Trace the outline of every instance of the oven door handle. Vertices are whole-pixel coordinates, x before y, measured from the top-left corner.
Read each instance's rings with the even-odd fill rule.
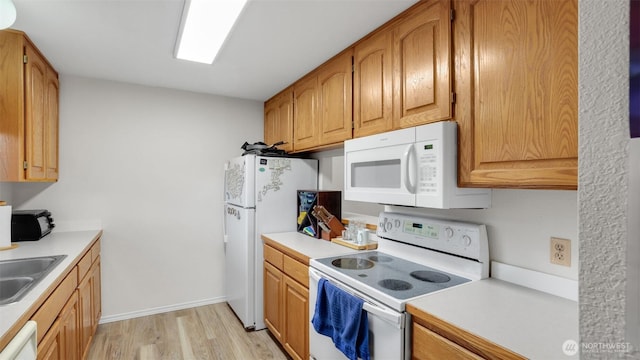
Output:
[[[395,326],[396,328],[400,329],[404,327],[404,314],[391,311],[380,307],[374,304],[365,301],[363,305],[363,310],[367,311],[369,314],[380,318]]]
[[[355,294],[351,291],[346,289],[342,286],[326,278],[324,278],[335,286],[348,293],[364,301],[363,306],[363,310],[367,311],[370,315],[375,316],[391,324],[400,329],[405,327],[404,320],[405,314],[396,312],[392,310],[388,310],[382,307],[370,302]],[[312,281],[316,286],[322,276],[313,269],[309,267],[309,272],[310,278],[314,281]]]

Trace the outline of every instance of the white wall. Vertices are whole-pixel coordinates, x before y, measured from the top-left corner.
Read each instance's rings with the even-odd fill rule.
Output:
[[[492,194],[492,205],[490,209],[456,210],[426,209],[403,207],[393,207],[393,211],[486,224],[490,245],[490,259],[513,265],[577,280],[578,274],[577,191],[523,190],[507,190],[493,189]],[[344,163],[343,150],[339,149],[313,155],[320,160],[321,177],[319,183],[323,190],[343,190]],[[550,263],[550,236],[570,239],[572,244],[572,261],[571,268]],[[349,201],[343,201],[343,212],[377,216],[385,207],[379,204]]]
[[[224,300],[224,257],[221,226],[223,202],[223,165],[225,160],[242,154],[240,147],[245,140],[252,142],[261,140],[263,135],[263,104],[259,102],[81,78],[63,76],[61,80],[60,117],[60,180],[53,184],[12,184],[13,204],[23,208],[48,208],[60,227],[91,227],[100,223],[105,230],[102,243],[103,305],[103,321],[197,304]]]
[[[637,233],[630,233],[627,227],[629,222],[638,222],[638,218],[628,219],[629,198],[633,198],[631,204],[637,204],[637,193],[629,190],[629,1],[580,0],[579,5],[580,20],[579,103],[580,114],[579,125],[579,154],[580,164],[579,168],[580,304],[580,340],[583,345],[597,346],[602,343],[611,346],[631,344],[636,347],[635,353],[602,351],[597,348],[582,350],[581,359],[621,358],[640,358],[637,313],[638,304],[637,283],[635,294],[627,293],[629,279],[637,281],[637,269],[628,268],[629,263],[637,266]],[[625,332],[627,326],[635,328],[633,332]],[[636,253],[626,254],[629,248],[634,249]]]

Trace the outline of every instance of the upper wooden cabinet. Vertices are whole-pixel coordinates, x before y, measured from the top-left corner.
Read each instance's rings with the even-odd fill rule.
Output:
[[[450,0],[428,0],[413,9],[393,27],[393,62],[394,66],[393,85],[393,110],[394,128],[404,128],[437,121],[450,119],[452,114],[451,71],[451,5]]]
[[[451,0],[427,0],[420,2],[378,30],[369,37],[357,43],[354,48],[354,137],[360,137],[452,118],[451,65]]]
[[[264,142],[269,145],[282,141],[286,143],[277,147],[288,152],[293,151],[293,88],[288,88],[264,103]]]
[[[354,48],[354,97],[353,101],[354,137],[360,137],[379,133],[391,130],[393,126],[392,115],[393,95],[393,62],[392,58],[393,40],[393,32],[389,29],[385,28],[372,36],[358,43]]]
[[[341,142],[352,137],[352,50],[348,49],[325,63],[313,72],[293,85],[294,111],[293,121],[294,125],[294,151],[307,150]]]
[[[531,1],[509,0],[455,0],[454,5],[455,90],[457,94],[455,117],[459,125],[459,181],[461,185],[493,187],[577,189],[578,140],[577,71],[577,41],[578,21],[576,0],[549,0]]]
[[[317,76],[313,74],[294,84],[294,151],[298,151],[312,148],[319,145],[319,124],[317,84]]]
[[[352,63],[353,51],[349,49],[326,63],[318,69],[318,88],[320,116],[319,122],[320,128],[320,145],[326,145],[340,143],[352,137]]]
[[[11,30],[0,31],[0,96],[0,149],[3,155],[0,159],[0,181],[56,181],[58,177],[58,122],[59,88],[57,73],[23,32]]]

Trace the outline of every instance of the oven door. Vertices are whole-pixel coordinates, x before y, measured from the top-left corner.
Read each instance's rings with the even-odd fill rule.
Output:
[[[415,130],[411,128],[345,141],[344,148],[345,180],[344,189],[344,196],[345,200],[401,205],[414,206],[416,202],[416,187],[417,161],[414,144],[415,140]]]
[[[365,295],[312,268],[309,268],[309,319],[312,319],[314,314],[318,283],[321,277],[326,279],[339,288],[365,301],[363,308],[368,313],[369,329],[369,343],[371,359],[386,360],[396,359],[401,360],[409,359],[410,353],[409,348],[410,344],[409,329],[409,315],[405,313],[400,313],[379,303]],[[309,345],[310,359],[323,360],[346,359],[346,356],[335,347],[331,338],[317,333],[311,324],[309,330]]]

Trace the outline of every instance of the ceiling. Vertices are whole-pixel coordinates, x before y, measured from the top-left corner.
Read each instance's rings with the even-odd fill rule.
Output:
[[[71,75],[102,79],[264,101],[351,44],[413,4],[417,0],[249,0],[213,65],[194,63],[175,59],[173,54],[185,0],[14,0],[17,10],[17,19],[12,28],[24,31],[49,60],[62,76]]]

